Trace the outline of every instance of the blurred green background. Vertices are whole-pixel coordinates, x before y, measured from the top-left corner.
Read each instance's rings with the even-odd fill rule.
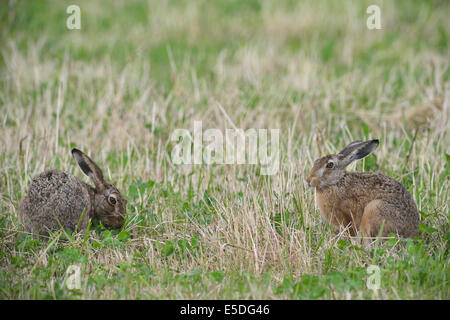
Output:
[[[227,57],[232,57],[240,48],[254,45],[271,47],[294,55],[300,52],[304,55],[317,58],[319,62],[339,76],[356,68],[370,73],[372,67],[382,66],[385,72],[388,66],[400,63],[410,55],[433,49],[436,54],[448,55],[449,22],[449,1],[323,1],[266,1],[250,0],[184,1],[180,0],[158,1],[3,1],[0,5],[1,19],[2,45],[6,47],[8,38],[16,39],[21,49],[43,38],[41,55],[59,60],[67,53],[74,59],[91,63],[108,58],[117,66],[122,67],[132,60],[145,60],[150,63],[151,75],[166,85],[170,85],[171,69],[168,50],[176,64],[188,58],[191,65],[200,77],[214,77],[214,65],[219,54],[226,49]],[[381,7],[382,30],[367,30],[366,25],[366,8],[373,3]],[[77,4],[81,8],[82,30],[69,31],[66,27],[67,14],[65,9],[72,4]]]

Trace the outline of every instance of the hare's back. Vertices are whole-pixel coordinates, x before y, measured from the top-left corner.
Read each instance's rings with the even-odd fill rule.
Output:
[[[51,170],[41,173],[33,178],[28,194],[22,201],[20,210],[22,215],[28,223],[28,230],[34,232],[45,229],[56,230],[60,229],[58,220],[64,228],[74,230],[79,221],[82,214],[84,212],[80,227],[81,230],[87,223],[87,219],[90,213],[90,198],[88,189],[86,184],[72,175],[59,171]]]
[[[77,199],[82,201],[84,197],[83,191],[84,187],[83,182],[71,175],[61,171],[53,170],[48,170],[34,177],[31,184],[28,195],[33,202],[37,204],[42,203],[42,204],[49,203],[49,201],[58,201],[67,200],[67,203]]]
[[[411,223],[417,224],[419,220],[419,213],[413,197],[404,185],[398,181],[386,175],[380,173],[366,172],[358,172],[348,175],[351,179],[349,183],[352,187],[347,189],[351,191],[347,194],[359,195],[358,199],[364,199],[365,205],[374,200],[381,200],[393,210],[387,210],[387,206],[384,210],[384,214],[392,216],[400,221],[406,220],[411,221]]]

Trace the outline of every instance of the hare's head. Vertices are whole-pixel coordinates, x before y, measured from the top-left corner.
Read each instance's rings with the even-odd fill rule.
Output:
[[[72,154],[81,169],[93,182],[95,186],[94,192],[95,198],[93,205],[94,214],[102,223],[104,225],[111,228],[120,228],[122,225],[126,215],[126,206],[127,200],[122,196],[117,188],[113,185],[104,180],[102,172],[95,162],[80,150],[74,148],[72,150]]]
[[[334,154],[323,157],[316,160],[306,180],[309,186],[321,188],[336,184],[345,174],[345,168],[353,161],[364,158],[372,152],[379,144],[379,140],[378,139],[363,142],[361,141],[355,141],[346,146],[339,154]]]

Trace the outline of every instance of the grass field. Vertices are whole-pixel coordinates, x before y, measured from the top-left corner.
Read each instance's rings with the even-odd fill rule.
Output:
[[[450,164],[449,115],[450,4],[446,1],[166,1],[0,1],[0,284],[0,299],[450,299],[449,241],[449,186]],[[348,170],[381,171],[402,182],[412,194],[421,213],[420,236],[415,241],[395,238],[365,247],[358,238],[347,239],[321,217],[314,200],[314,190],[306,186],[305,177],[315,158],[338,151],[353,140],[380,138],[380,145],[374,153]],[[25,233],[18,216],[18,204],[27,191],[33,176],[49,168],[64,170],[88,182],[69,152],[75,146],[92,156],[128,200],[126,224],[119,230],[107,230],[95,219],[87,235],[55,233],[47,240],[38,240]],[[181,167],[172,163],[170,135],[178,128],[192,130],[194,121],[202,121],[204,128],[280,129],[280,168],[275,175],[261,175],[259,165],[194,165]],[[81,30],[66,29],[67,6],[75,3],[81,7]],[[380,5],[382,30],[368,30],[366,8],[371,4]],[[70,289],[63,283],[70,265],[81,267],[81,289]],[[381,284],[376,293],[366,287],[368,265],[380,266]]]

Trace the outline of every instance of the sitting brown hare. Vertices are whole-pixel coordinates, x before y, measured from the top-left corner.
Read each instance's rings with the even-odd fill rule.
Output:
[[[34,177],[27,195],[22,200],[19,207],[19,212],[25,231],[34,235],[48,236],[50,231],[57,231],[61,229],[84,232],[91,218],[96,217],[107,227],[114,228],[120,228],[124,221],[126,213],[126,200],[115,186],[105,181],[102,172],[92,159],[79,150],[74,148],[72,154],[81,169],[94,183],[94,187],[67,173],[55,170],[48,170]]]
[[[410,193],[401,183],[383,174],[371,172],[347,172],[346,167],[354,161],[366,157],[378,146],[380,140],[371,140],[369,141],[354,141],[347,146],[337,155],[328,155],[316,160],[307,179],[308,184],[316,189],[316,202],[322,215],[333,224],[337,226],[349,227],[350,236],[355,236],[359,230],[364,237],[378,237],[381,228],[383,237],[393,233],[405,238],[418,236],[419,213],[416,205]]]

